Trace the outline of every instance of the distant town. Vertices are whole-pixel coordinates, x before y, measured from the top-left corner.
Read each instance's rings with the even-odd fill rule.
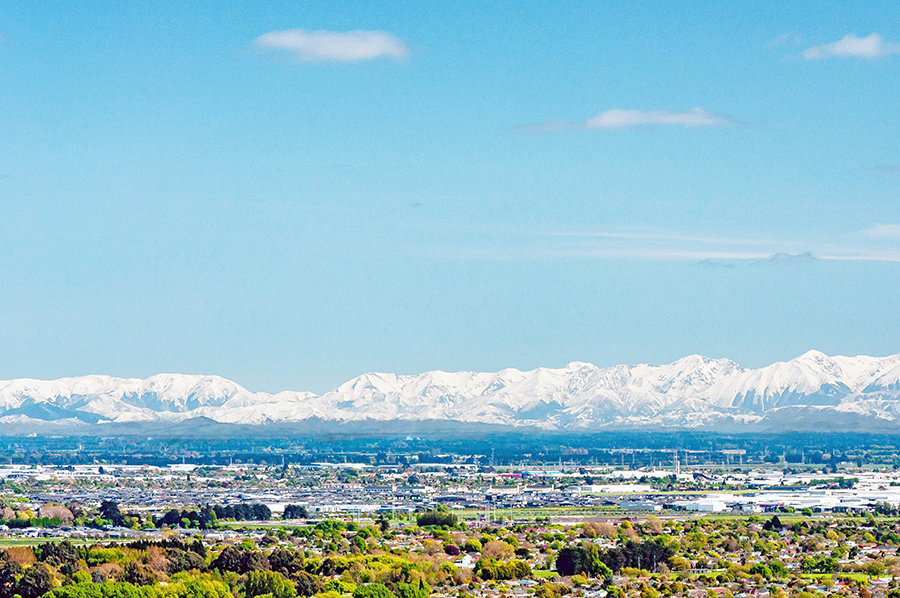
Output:
[[[751,466],[718,468],[713,464],[683,468],[676,451],[669,467],[630,468],[569,463],[511,465],[476,465],[472,456],[459,456],[452,463],[424,462],[403,458],[401,463],[328,462],[267,464],[229,462],[223,466],[182,462],[164,465],[98,464],[67,465],[9,464],[0,466],[1,533],[7,537],[152,538],[173,527],[181,535],[205,534],[222,538],[221,529],[198,529],[158,523],[172,510],[197,510],[210,505],[263,505],[265,516],[254,516],[255,523],[284,520],[290,508],[302,508],[307,525],[325,519],[371,520],[382,515],[398,523],[413,521],[416,514],[437,508],[448,510],[469,526],[526,522],[540,516],[549,522],[571,524],[598,517],[618,518],[649,514],[683,518],[712,513],[731,514],[802,513],[807,515],[875,513],[885,505],[900,505],[900,472],[892,468],[859,468],[851,463],[842,464],[840,475],[827,470]],[[112,501],[132,517],[128,526],[115,526],[103,521],[97,510],[103,501]],[[239,520],[226,528],[240,530]],[[743,457],[742,451],[735,451],[735,461]]]
[[[900,471],[891,437],[822,436],[814,446],[802,435],[754,437],[695,435],[661,437],[622,434],[591,437],[556,436],[464,438],[197,439],[8,437],[0,439],[6,458],[0,468],[0,598],[121,598],[237,598],[313,596],[320,598],[562,598],[659,598],[666,595],[694,598],[813,598],[836,595],[863,598],[897,598],[900,591]]]

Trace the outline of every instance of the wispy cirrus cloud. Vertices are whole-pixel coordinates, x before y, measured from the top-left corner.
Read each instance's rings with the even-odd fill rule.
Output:
[[[889,175],[895,175],[900,174],[900,166],[893,165],[887,164],[882,164],[868,167],[863,169],[871,173],[888,176]]]
[[[440,255],[468,259],[504,260],[557,259],[645,260],[654,261],[690,261],[702,266],[732,268],[743,266],[809,265],[826,262],[883,262],[900,263],[900,225],[882,224],[865,231],[851,231],[838,235],[809,236],[805,238],[759,238],[724,235],[696,235],[674,230],[638,230],[626,231],[594,230],[510,230],[505,232],[494,230],[480,242],[450,249],[443,247]]]
[[[689,110],[681,111],[666,111],[662,110],[650,111],[613,109],[607,110],[580,122],[573,122],[550,120],[540,123],[515,127],[517,132],[529,134],[552,133],[599,130],[609,130],[650,126],[676,126],[684,128],[717,127],[732,125],[738,123],[734,118],[697,107]]]
[[[696,266],[711,267],[716,267],[732,269],[742,265],[759,266],[783,266],[802,265],[809,264],[821,259],[808,251],[797,253],[787,253],[781,252],[770,255],[766,257],[754,258],[729,257],[723,258],[707,258],[695,263]]]
[[[730,117],[710,112],[700,108],[696,108],[686,111],[650,111],[644,112],[637,110],[608,110],[584,122],[587,129],[612,129],[648,125],[672,125],[681,126],[685,128],[719,126],[734,124],[734,120]]]
[[[405,59],[409,57],[410,51],[406,44],[391,33],[379,31],[357,31],[339,32],[323,30],[312,31],[301,29],[271,31],[256,38],[252,44],[263,51],[278,51],[287,53],[304,62],[341,62],[345,63],[375,60],[379,58]]]
[[[776,38],[770,41],[768,45],[771,47],[778,47],[786,45],[797,45],[802,43],[802,38],[794,32],[787,32],[780,35]]]
[[[900,239],[900,225],[894,224],[879,224],[863,232],[866,236],[878,239]]]
[[[854,57],[870,59],[886,56],[891,54],[900,53],[900,43],[887,42],[877,33],[873,33],[865,37],[859,37],[852,33],[835,42],[819,46],[810,47],[803,52],[803,57],[808,60],[820,59],[830,57]]]

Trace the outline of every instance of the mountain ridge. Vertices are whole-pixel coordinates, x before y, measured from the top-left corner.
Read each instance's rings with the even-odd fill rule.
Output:
[[[782,430],[867,428],[900,432],[900,354],[883,357],[831,357],[813,350],[794,359],[751,370],[729,360],[690,355],[665,365],[635,364],[601,368],[589,363],[574,361],[561,368],[537,368],[526,372],[511,368],[492,373],[431,371],[416,375],[365,373],[321,395],[305,392],[254,393],[220,376],[160,374],[144,379],[94,375],[45,381],[24,378],[0,382],[0,431],[63,428],[93,433],[111,426],[186,422],[201,418],[223,425],[309,428],[314,421],[361,427],[367,422],[432,422],[576,432],[644,428],[716,430]]]

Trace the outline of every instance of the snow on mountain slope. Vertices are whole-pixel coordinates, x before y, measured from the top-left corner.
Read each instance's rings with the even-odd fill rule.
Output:
[[[885,357],[829,357],[813,350],[792,360],[757,369],[746,369],[727,359],[709,359],[695,354],[663,366],[639,365],[602,368],[576,361],[562,368],[540,368],[529,371],[507,369],[494,373],[432,371],[417,375],[366,373],[323,395],[287,391],[276,394],[252,393],[235,383],[217,376],[162,374],[144,380],[94,376],[44,381],[25,379],[0,382],[0,425],[33,421],[93,424],[133,422],[178,421],[201,417],[224,423],[260,425],[275,422],[298,422],[315,419],[349,422],[371,420],[438,420],[587,431],[615,427],[701,427],[765,425],[791,426],[790,418],[804,417],[819,422],[833,418],[838,427],[843,416],[900,426],[900,355]]]
[[[832,358],[818,351],[810,351],[790,361],[777,363],[755,370],[747,370],[736,376],[725,379],[718,385],[710,390],[709,396],[730,401],[730,406],[759,413],[789,405],[825,405],[836,406],[860,393],[873,382],[873,377],[885,369],[900,366],[900,356],[896,355],[883,358],[874,358],[866,356]]]
[[[295,402],[315,396],[311,393],[280,393],[274,396],[263,393],[252,393],[233,382],[217,376],[162,374],[144,380],[115,378],[108,376],[89,376],[48,381],[25,379],[0,382],[0,417],[15,414],[29,415],[58,410],[70,417],[100,421],[150,421],[160,419],[181,419],[211,414],[222,414],[216,421],[234,421],[242,419],[250,423],[268,410],[280,419],[281,413]],[[242,414],[243,418],[234,418],[234,412]]]

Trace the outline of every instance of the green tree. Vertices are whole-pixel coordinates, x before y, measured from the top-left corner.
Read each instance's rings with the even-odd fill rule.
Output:
[[[431,590],[430,586],[421,580],[410,583],[398,583],[396,593],[398,598],[428,598]]]
[[[254,598],[268,594],[275,598],[294,598],[296,595],[296,590],[293,584],[286,579],[280,573],[273,571],[249,571],[244,584],[245,598]]]
[[[590,544],[583,549],[584,553],[583,561],[584,571],[591,576],[604,579],[607,584],[611,582],[613,576],[613,572],[606,564],[603,560],[603,554],[600,548],[594,544]]]
[[[878,561],[874,561],[869,563],[865,567],[865,571],[868,575],[873,576],[879,577],[884,574],[886,569],[886,565],[882,562]]]
[[[103,500],[100,505],[99,508],[100,517],[111,522],[113,525],[120,526],[123,522],[123,517],[116,502],[109,500]]]
[[[480,552],[482,548],[482,545],[480,541],[476,539],[468,539],[462,546],[462,550],[468,553],[473,553]]]
[[[560,550],[557,556],[556,563],[556,567],[557,571],[560,575],[565,577],[586,571],[585,570],[584,562],[585,558],[585,553],[581,548],[573,547],[568,547]]]
[[[186,582],[183,586],[183,594],[179,595],[179,598],[233,598],[233,595],[225,584],[219,581],[206,579],[199,579]]]
[[[390,528],[390,522],[387,517],[384,513],[381,513],[376,521],[382,533],[388,531]]]
[[[283,519],[308,519],[308,511],[306,507],[301,505],[296,505],[290,504],[285,506],[283,515]]]
[[[19,576],[23,573],[22,567],[14,561],[4,558],[0,560],[0,598],[12,598],[17,592],[17,585]],[[6,558],[6,552],[0,554]]]
[[[298,593],[301,596],[312,596],[318,593],[321,588],[321,583],[317,577],[308,573],[305,571],[301,571],[291,578],[294,583]]]
[[[457,524],[457,517],[453,514],[449,512],[437,510],[431,510],[422,514],[417,517],[417,523],[420,527],[427,526],[444,526],[455,527]]]
[[[353,598],[397,598],[385,585],[378,583],[374,583],[364,586],[359,586],[353,593]]]
[[[268,559],[271,569],[280,573],[289,578],[294,576],[304,570],[304,563],[302,555],[296,551],[283,548],[276,548],[268,557]]]
[[[126,564],[124,568],[123,581],[130,583],[137,586],[149,585],[156,582],[156,578],[152,570],[144,564],[132,561]]]
[[[251,571],[266,570],[270,568],[269,562],[263,554],[255,550],[233,546],[227,546],[210,565],[211,568],[220,570],[221,572],[232,571],[241,574]]]
[[[27,569],[18,582],[17,593],[23,598],[39,598],[53,589],[56,584],[54,575],[46,564],[42,563],[36,563]]]

